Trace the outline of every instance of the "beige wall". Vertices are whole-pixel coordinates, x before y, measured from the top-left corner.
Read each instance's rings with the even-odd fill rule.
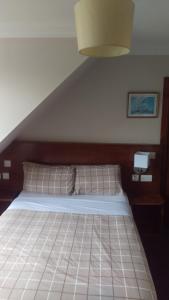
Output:
[[[160,99],[160,110],[158,118],[140,119],[130,119],[126,117],[127,103],[127,95],[129,91],[159,91],[162,99],[163,79],[165,76],[169,76],[169,56],[129,56],[108,60],[98,60],[91,65],[74,83],[59,94],[54,96],[53,99],[37,110],[20,134],[19,138],[24,140],[69,141],[92,142],[129,143],[151,143],[158,144],[160,140],[161,104],[162,104]]]
[[[25,117],[29,114],[58,86],[84,61],[84,58],[78,54],[77,50],[76,39],[62,39],[58,38],[54,39],[47,38],[45,39],[0,39],[0,142],[5,139],[14,128],[23,121]]]

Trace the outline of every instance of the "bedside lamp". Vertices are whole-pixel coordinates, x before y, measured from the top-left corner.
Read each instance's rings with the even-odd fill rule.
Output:
[[[138,174],[142,174],[146,172],[149,166],[149,162],[150,154],[149,152],[136,152],[134,155],[134,172]]]

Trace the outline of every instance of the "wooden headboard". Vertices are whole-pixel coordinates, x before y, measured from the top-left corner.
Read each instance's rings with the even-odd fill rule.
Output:
[[[77,143],[62,143],[40,142],[30,142],[14,141],[0,156],[0,173],[6,172],[10,172],[10,180],[0,180],[0,193],[7,192],[17,194],[22,190],[23,179],[22,162],[25,161],[29,161],[48,164],[63,164],[67,165],[72,164],[120,164],[122,171],[122,182],[124,190],[129,194],[134,194],[155,193],[160,191],[160,145],[146,145],[124,144],[99,144]],[[151,160],[150,168],[148,172],[153,175],[153,181],[149,183],[132,182],[131,177],[133,170],[133,160],[135,151],[141,151],[156,152],[156,159]],[[4,160],[11,160],[12,164],[11,168],[4,168],[3,163]]]

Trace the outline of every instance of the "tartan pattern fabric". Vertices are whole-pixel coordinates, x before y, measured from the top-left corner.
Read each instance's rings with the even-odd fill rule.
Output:
[[[35,192],[48,194],[59,195],[68,195],[72,193],[74,186],[74,176],[75,176],[73,168],[68,166],[53,166],[37,164],[35,163],[25,162],[23,163],[24,177],[23,190],[29,192]]]
[[[100,300],[157,300],[156,294],[142,245],[132,217],[124,216],[84,215],[47,212],[38,212],[26,210],[8,210],[1,216],[0,229],[0,299],[7,300]]]
[[[75,194],[88,195],[93,195],[91,194],[100,195],[114,195],[121,192],[122,191],[121,182],[120,167],[117,165],[97,165],[93,166],[91,165],[85,166],[76,166],[75,190]]]

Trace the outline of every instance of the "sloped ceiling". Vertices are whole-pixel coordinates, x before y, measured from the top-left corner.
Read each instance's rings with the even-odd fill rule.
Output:
[[[75,39],[63,39],[59,38],[53,39],[38,39],[0,39],[0,143],[42,102],[81,64],[84,60],[83,56],[78,55],[76,48],[76,43]]]
[[[89,60],[86,60],[85,63],[81,64],[68,78],[64,81],[39,105],[21,122],[13,129],[10,133],[0,144],[0,153],[14,140],[22,135],[22,132],[26,129],[33,123],[37,120],[38,123],[39,121],[38,122],[39,114],[40,116],[43,111],[45,113],[48,109],[48,107],[54,107],[54,111],[58,104],[57,102],[60,98],[65,97],[62,95],[67,95],[75,88],[76,90],[76,85],[79,85],[79,82],[83,76],[89,72],[93,66],[95,62],[94,58]],[[68,106],[71,105],[69,102]],[[45,140],[48,141],[48,139]],[[50,114],[49,117],[50,119]]]

